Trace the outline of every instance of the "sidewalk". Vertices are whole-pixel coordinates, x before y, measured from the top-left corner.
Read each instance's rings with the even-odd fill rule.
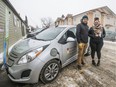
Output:
[[[104,48],[110,48],[108,49],[116,53],[116,42],[108,41],[104,41]]]

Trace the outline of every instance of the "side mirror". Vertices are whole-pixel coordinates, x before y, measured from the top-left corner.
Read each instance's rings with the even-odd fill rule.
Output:
[[[67,42],[75,42],[75,39],[71,37],[68,37],[67,40]]]

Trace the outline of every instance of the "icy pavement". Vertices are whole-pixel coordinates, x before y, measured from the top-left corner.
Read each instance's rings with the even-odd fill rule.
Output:
[[[85,58],[86,60],[87,65],[83,67],[83,70],[79,71],[78,70],[76,67],[76,62],[75,62],[68,66],[63,69],[56,80],[51,83],[45,85],[43,84],[37,86],[40,87],[116,87],[116,43],[114,42],[105,41],[104,46],[102,50],[101,66],[99,67],[95,67],[91,65],[91,57],[89,56]],[[96,60],[97,62],[97,57]]]

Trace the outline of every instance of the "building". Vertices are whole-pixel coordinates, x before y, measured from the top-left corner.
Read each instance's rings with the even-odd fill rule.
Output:
[[[95,17],[99,17],[102,25],[104,26],[106,30],[115,31],[116,31],[116,15],[111,9],[106,6],[103,6],[105,7],[101,7],[96,9],[94,9],[78,14],[74,15],[70,14],[67,14],[66,17],[63,15],[62,16],[57,18],[55,22],[55,24],[56,26],[61,25],[78,25],[76,24],[80,23],[80,21],[82,17],[82,16],[87,15],[89,18],[88,26],[89,24],[90,28],[93,24],[93,21]]]
[[[27,17],[25,17],[26,21],[22,20],[22,19],[15,9],[9,1],[10,0],[0,0],[0,52],[4,51],[3,50],[3,43],[5,35],[6,27],[5,26],[7,25],[6,20],[7,14],[8,12],[9,16],[9,20],[7,20],[7,23],[9,21],[9,28],[8,26],[9,32],[9,47],[24,36],[25,36],[27,27],[28,27],[28,22]],[[6,13],[6,9],[7,9],[7,13]]]

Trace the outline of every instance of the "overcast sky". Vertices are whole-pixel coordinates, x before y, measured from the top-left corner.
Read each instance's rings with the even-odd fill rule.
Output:
[[[74,15],[88,10],[104,6],[108,6],[110,9],[116,13],[116,0],[10,0],[10,1],[17,11],[19,14],[20,12],[20,14],[23,19],[25,15],[27,15],[29,22],[30,25],[37,26],[35,25],[41,26],[41,18],[46,17],[50,17],[54,20],[58,17],[59,17],[63,14],[65,15],[69,13],[69,14],[73,14]]]

